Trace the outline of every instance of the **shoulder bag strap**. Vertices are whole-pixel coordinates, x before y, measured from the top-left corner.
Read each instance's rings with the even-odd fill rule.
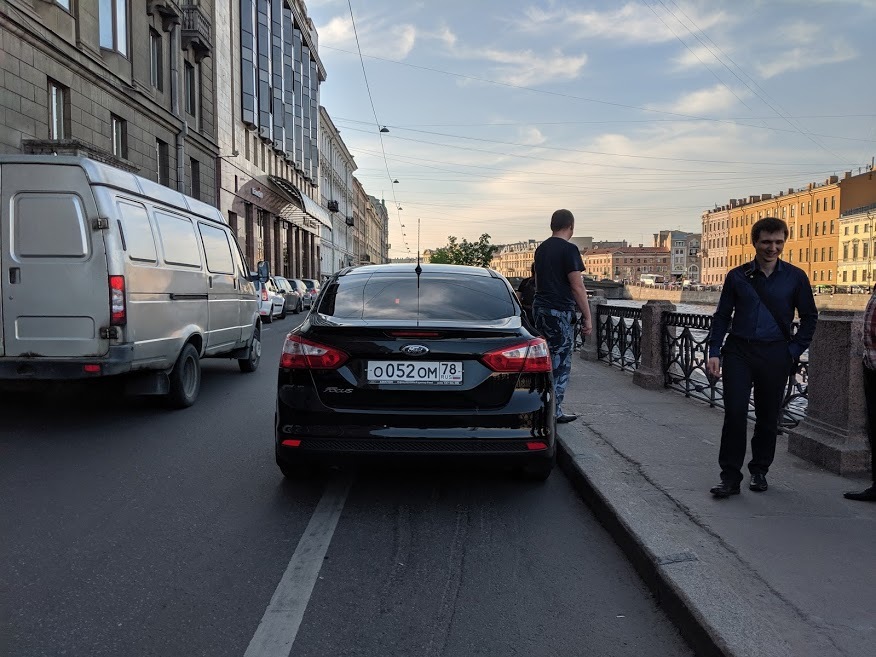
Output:
[[[760,283],[754,281],[758,278],[755,276],[746,278],[758,295],[762,303],[770,313],[774,321],[788,342],[792,340],[789,328],[779,319],[779,315],[772,305],[771,301],[769,299],[765,294]]]

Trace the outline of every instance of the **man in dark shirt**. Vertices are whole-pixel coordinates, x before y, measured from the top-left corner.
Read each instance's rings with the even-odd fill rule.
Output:
[[[536,250],[534,266],[535,270],[536,288],[533,310],[536,328],[547,341],[552,358],[556,403],[557,422],[565,423],[577,419],[577,415],[563,413],[562,405],[570,371],[574,339],[573,324],[576,304],[582,313],[581,333],[588,336],[592,331],[590,309],[582,276],[584,266],[579,250],[575,245],[569,242],[574,230],[574,217],[570,211],[563,209],[554,212],[551,219],[552,236],[543,242]]]
[[[769,217],[757,221],[751,228],[751,240],[756,252],[754,260],[731,270],[727,275],[712,322],[709,340],[708,374],[716,379],[723,375],[725,417],[722,430],[720,451],[721,483],[710,490],[713,495],[722,498],[739,493],[743,477],[741,469],[745,458],[749,399],[754,386],[755,427],[752,438],[752,457],[748,466],[751,477],[749,488],[757,493],[768,489],[766,475],[774,457],[780,412],[786,383],[800,356],[808,347],[814,334],[818,314],[807,275],[800,269],[779,259],[788,235],[787,225],[781,219]],[[791,327],[795,311],[800,315],[800,330],[791,338]],[[729,326],[730,333],[722,350],[722,342]]]

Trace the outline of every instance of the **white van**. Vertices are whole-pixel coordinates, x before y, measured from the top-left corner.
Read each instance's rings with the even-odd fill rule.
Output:
[[[0,381],[61,380],[128,374],[127,389],[139,394],[164,394],[175,408],[190,406],[199,395],[202,357],[237,358],[241,371],[252,372],[258,367],[261,352],[259,312],[253,278],[230,228],[216,208],[145,179],[86,158],[24,155],[0,156]]]

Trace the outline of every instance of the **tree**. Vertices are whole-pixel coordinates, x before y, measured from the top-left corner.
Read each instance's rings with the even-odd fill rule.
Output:
[[[464,238],[460,243],[455,236],[448,236],[448,244],[433,251],[430,262],[437,264],[452,264],[485,267],[489,266],[492,256],[498,247],[489,243],[490,235],[485,233],[481,235],[477,242],[470,242]]]

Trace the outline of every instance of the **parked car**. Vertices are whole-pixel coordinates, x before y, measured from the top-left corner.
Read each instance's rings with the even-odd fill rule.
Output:
[[[301,279],[306,286],[308,290],[308,295],[310,302],[311,307],[316,300],[320,292],[321,287],[319,281],[314,279]]]
[[[280,292],[276,286],[272,278],[257,281],[259,302],[258,307],[259,314],[265,323],[271,323],[275,317],[281,319],[285,317],[285,298]]]
[[[0,380],[64,380],[124,375],[126,389],[141,394],[165,395],[171,405],[180,408],[194,404],[200,390],[202,357],[235,358],[243,372],[254,372],[261,355],[259,314],[254,281],[230,227],[218,209],[149,180],[87,158],[67,156],[8,155],[0,157],[0,266],[3,272],[0,318]]]
[[[284,476],[293,477],[309,466],[365,457],[414,456],[435,460],[450,458],[480,459],[511,464],[530,477],[545,480],[555,464],[555,403],[552,393],[551,359],[545,340],[532,334],[521,321],[522,310],[508,281],[490,268],[424,264],[419,275],[412,265],[366,265],[337,273],[328,280],[316,311],[286,336],[279,368],[275,438],[276,461]]]
[[[300,279],[287,279],[291,286],[297,290],[302,300],[302,308],[311,308],[313,299],[308,293],[308,289],[304,282]]]
[[[289,280],[283,277],[275,276],[273,279],[276,286],[285,299],[285,305],[283,314],[281,315],[281,319],[285,317],[288,312],[299,313],[303,308],[303,299],[302,294],[297,286],[293,286]]]

